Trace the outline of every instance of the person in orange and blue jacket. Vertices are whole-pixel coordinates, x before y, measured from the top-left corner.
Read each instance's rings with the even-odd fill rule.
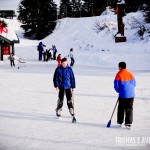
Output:
[[[119,104],[118,104],[117,121],[118,125],[121,126],[124,120],[124,113],[125,115],[125,126],[128,128],[130,128],[133,121],[133,105],[135,94],[134,87],[135,89],[136,83],[135,79],[133,75],[133,74],[129,72],[126,68],[126,64],[125,62],[121,62],[118,64],[119,70],[119,71],[116,75],[114,82],[114,87],[117,93],[119,93],[119,99],[118,97]]]

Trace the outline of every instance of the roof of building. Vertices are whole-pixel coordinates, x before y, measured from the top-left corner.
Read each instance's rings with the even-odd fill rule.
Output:
[[[9,29],[7,33],[4,32],[0,33],[0,40],[3,40],[9,43],[19,43],[20,42],[18,37],[14,31],[10,29]]]
[[[11,12],[15,13],[15,11],[13,10],[0,10],[0,12]]]

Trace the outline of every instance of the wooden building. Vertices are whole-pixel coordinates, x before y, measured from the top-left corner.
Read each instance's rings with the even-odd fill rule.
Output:
[[[0,34],[0,61],[3,61],[4,59],[4,55],[10,55],[10,53],[16,54],[15,53],[14,48],[14,44],[17,43],[19,43],[19,40],[17,36],[13,30],[12,32],[4,33],[5,34]]]
[[[3,18],[8,18],[6,19],[10,18],[8,19],[13,19],[13,17],[17,16],[15,15],[15,11],[13,10],[0,10],[0,17]]]

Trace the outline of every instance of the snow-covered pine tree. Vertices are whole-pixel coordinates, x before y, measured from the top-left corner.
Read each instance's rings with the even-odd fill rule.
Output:
[[[54,0],[22,0],[19,5],[18,13],[19,13],[18,19],[19,19],[22,24],[21,26],[24,30],[24,36],[30,39],[38,39],[38,40],[42,39],[51,33],[54,29],[56,24],[57,15],[57,11],[56,4],[52,1]]]

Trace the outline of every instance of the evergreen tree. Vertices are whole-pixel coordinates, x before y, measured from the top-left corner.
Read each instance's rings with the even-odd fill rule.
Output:
[[[72,8],[71,10],[71,4],[70,0],[61,0],[60,3],[59,14],[59,18],[70,17],[71,17],[71,12]]]
[[[126,0],[125,3],[126,7],[126,11],[127,13],[132,12],[138,11],[137,10],[138,5],[137,7],[138,3],[137,0]]]
[[[112,8],[116,9],[117,4],[118,0],[107,0],[107,6],[111,6]]]
[[[110,4],[108,0],[93,0],[93,12],[94,16],[99,16],[106,8],[109,4]]]
[[[81,0],[83,1],[82,10],[82,16],[85,17],[89,17],[94,15],[93,10],[93,0]]]
[[[141,0],[143,1],[139,0],[125,0],[126,9],[126,13],[132,12],[136,12],[139,8],[140,10],[140,7],[144,4],[145,4],[150,0]]]
[[[25,30],[24,36],[30,39],[37,39],[39,40],[44,38],[51,33],[54,29],[56,24],[57,15],[57,11],[56,4],[52,1],[54,0],[22,0],[19,5],[19,12],[18,10],[19,15],[18,18],[22,23],[21,27]]]
[[[149,0],[146,4],[145,13],[145,21],[148,23],[150,23],[150,2]]]
[[[71,17],[81,17],[81,0],[71,0]]]

